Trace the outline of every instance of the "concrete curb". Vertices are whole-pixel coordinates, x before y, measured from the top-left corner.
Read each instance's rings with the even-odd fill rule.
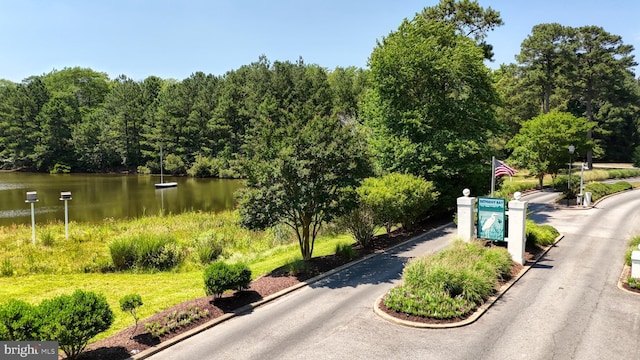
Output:
[[[640,293],[628,290],[629,289],[624,288],[623,284],[625,281],[627,273],[628,274],[630,274],[631,267],[625,264],[624,264],[620,275],[618,279],[617,286],[619,289],[627,293],[632,294],[636,296],[640,296]]]
[[[285,289],[266,297],[265,298],[237,309],[231,313],[225,314],[210,321],[163,342],[153,347],[149,348],[134,355],[128,358],[138,360],[145,359],[182,341],[200,333],[237,316],[249,312],[254,309],[290,293],[333,275],[336,273],[374,257],[391,251],[406,244],[420,240],[432,233],[443,229],[453,224],[447,223],[386,249],[377,251],[364,257],[336,268],[327,272]]]
[[[433,324],[415,322],[397,318],[390,315],[380,309],[379,306],[385,295],[385,293],[379,297],[374,304],[373,309],[376,314],[386,320],[393,323],[405,326],[417,328],[425,328],[438,329],[462,327],[473,323],[477,320],[492,306],[496,303],[498,299],[520,279],[527,272],[559,242],[564,237],[561,233],[554,241],[553,245],[548,246],[532,263],[525,265],[518,275],[502,286],[495,295],[492,296],[483,304],[469,317],[461,321],[453,323]]]

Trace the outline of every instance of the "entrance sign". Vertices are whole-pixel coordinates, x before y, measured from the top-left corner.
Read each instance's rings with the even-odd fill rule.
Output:
[[[477,226],[478,238],[488,239],[496,241],[505,241],[505,199],[501,198],[478,197],[478,222]]]

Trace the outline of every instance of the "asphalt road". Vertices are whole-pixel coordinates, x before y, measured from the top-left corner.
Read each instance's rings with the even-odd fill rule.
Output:
[[[566,236],[537,265],[532,268],[492,307],[478,321],[465,327],[446,329],[419,329],[392,324],[375,315],[372,309],[375,300],[399,281],[403,266],[409,258],[441,250],[455,238],[455,228],[448,227],[425,238],[356,265],[246,314],[225,322],[154,355],[152,359],[490,359],[640,359],[640,296],[619,290],[617,284],[623,265],[623,255],[630,237],[640,233],[640,191],[631,191],[606,199],[591,210],[559,210],[543,205],[556,194],[536,193],[525,197],[537,222],[552,224]]]

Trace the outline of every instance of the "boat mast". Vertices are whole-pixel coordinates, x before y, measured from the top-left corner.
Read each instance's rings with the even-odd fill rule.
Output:
[[[163,183],[163,165],[162,160],[163,162],[162,149],[162,145],[160,145],[160,162],[161,178],[161,183]]]

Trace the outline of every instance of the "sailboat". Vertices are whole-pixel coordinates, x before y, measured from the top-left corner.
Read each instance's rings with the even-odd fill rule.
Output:
[[[160,148],[160,163],[161,181],[160,183],[156,183],[155,186],[156,189],[166,188],[177,187],[178,183],[176,182],[166,182],[166,184],[163,180],[163,162],[162,149],[162,145]]]

